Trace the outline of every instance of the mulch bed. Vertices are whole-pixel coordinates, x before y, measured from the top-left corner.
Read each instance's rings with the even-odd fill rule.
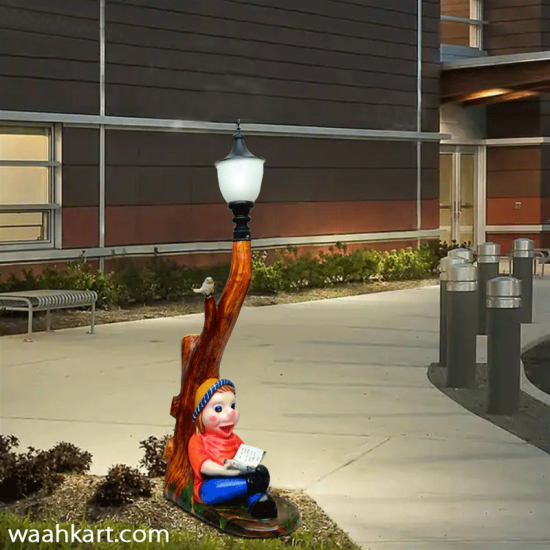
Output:
[[[48,519],[57,523],[78,523],[85,517],[87,521],[95,523],[110,520],[157,529],[167,529],[171,531],[187,531],[195,534],[200,538],[205,536],[228,537],[216,529],[207,525],[166,500],[163,495],[164,478],[151,478],[152,494],[151,498],[138,498],[132,503],[117,507],[101,507],[93,503],[93,494],[104,477],[84,474],[68,474],[63,476],[63,481],[51,495],[37,494],[15,502],[9,503],[0,502],[0,511],[4,510],[20,517],[29,517],[33,520]],[[302,491],[269,488],[272,493],[287,499],[297,506],[302,516],[302,526],[299,530],[311,533],[313,545],[326,545],[347,550],[358,550],[357,546],[349,539],[348,535],[331,520],[310,496]]]
[[[542,391],[546,393],[550,394],[550,336],[532,348],[524,353],[522,357],[526,375],[532,383]]]
[[[426,280],[343,284],[328,288],[308,289],[290,293],[283,292],[269,295],[260,295],[249,293],[244,303],[244,307],[254,307],[302,302],[412,288],[436,284],[437,280],[427,279]],[[147,305],[137,304],[125,307],[119,307],[96,310],[96,325],[168,317],[204,312],[204,298],[200,296],[192,296],[176,301],[159,301]],[[51,315],[51,328],[57,330],[90,325],[90,308],[67,310],[52,310]],[[23,312],[0,311],[0,336],[27,333],[27,314]],[[45,331],[46,325],[46,312],[37,312],[34,316],[33,332]],[[218,300],[221,293],[215,295]]]

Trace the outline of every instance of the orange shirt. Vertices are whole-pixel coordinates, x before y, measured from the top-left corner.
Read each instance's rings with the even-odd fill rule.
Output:
[[[236,434],[232,433],[229,438],[224,438],[211,433],[209,434],[194,434],[189,441],[188,452],[189,458],[194,474],[194,499],[198,502],[202,502],[199,495],[200,486],[204,480],[201,470],[203,464],[206,460],[210,460],[223,466],[225,459],[232,459],[243,442]]]

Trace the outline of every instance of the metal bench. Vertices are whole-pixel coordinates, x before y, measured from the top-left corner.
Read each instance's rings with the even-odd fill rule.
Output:
[[[541,272],[540,276],[544,278],[545,270],[545,264],[550,261],[550,249],[542,248],[534,248],[534,260],[533,264],[534,268],[534,275],[537,276],[537,263],[541,268]],[[505,256],[501,256],[501,258],[506,258],[508,262],[508,267],[510,275],[512,272],[513,255],[511,251]]]
[[[46,330],[51,331],[51,324],[50,311],[54,309],[61,309],[85,306],[91,306],[91,327],[89,333],[94,334],[95,318],[95,304],[98,298],[98,294],[94,291],[84,290],[32,290],[7,293],[0,293],[0,309],[16,311],[28,311],[28,329],[26,341],[32,341],[31,339],[33,324],[33,314],[37,311],[46,311]]]
[[[535,254],[535,263],[538,261],[541,268],[541,276],[544,277],[545,265],[546,263],[550,262],[550,248],[535,248],[534,252]]]

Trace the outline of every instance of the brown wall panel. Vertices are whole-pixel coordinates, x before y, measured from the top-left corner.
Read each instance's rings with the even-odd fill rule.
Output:
[[[512,171],[489,171],[487,174],[487,196],[495,198],[516,197],[541,197],[540,170],[535,169],[531,170],[523,170],[519,169]]]
[[[401,200],[414,199],[416,195],[416,171],[412,169],[382,169],[378,170],[314,168],[300,169],[273,168],[264,173],[261,192],[257,202],[280,202],[293,201],[308,202],[341,200],[345,201],[368,200]],[[204,204],[224,202],[219,189],[215,171],[211,168],[193,167],[107,167],[106,173],[107,205],[116,205]]]
[[[421,84],[422,88],[422,131],[434,132],[438,132],[440,124],[439,118],[441,65],[440,62],[440,5],[439,1],[423,1],[422,42],[422,80]]]
[[[487,138],[536,137],[541,136],[541,124],[539,103],[538,99],[530,99],[526,100],[512,101],[493,104],[487,106]]]
[[[259,204],[253,209],[251,227],[254,238],[388,231],[416,230],[416,203],[412,201],[371,201],[350,203],[315,203]],[[106,246],[204,241],[230,240],[232,235],[231,214],[225,205],[173,206],[157,206],[107,207],[106,218]]]
[[[63,167],[62,171],[63,183],[62,190],[63,194],[62,201],[63,205],[69,207],[98,206],[99,202],[99,131],[95,129],[71,128],[63,127],[62,154]]]
[[[529,0],[525,2],[519,2],[515,0],[484,0],[484,17],[489,23],[484,30],[484,46],[490,55],[500,55],[531,52],[544,50],[547,30],[547,21],[543,20],[543,6],[547,5],[547,0]]]
[[[532,239],[535,243],[535,247],[543,247],[549,245],[544,243],[550,243],[548,239],[550,235],[548,232],[544,233],[487,233],[486,238],[488,242],[492,242],[500,245],[501,249],[501,254],[505,255],[512,250],[513,241],[519,238],[525,238]]]
[[[315,4],[299,2],[225,2],[213,0],[206,5],[195,0],[181,4],[163,1],[144,5],[138,2],[109,0],[106,11],[107,55],[107,113],[115,115],[230,121],[239,118],[256,122],[413,130],[415,126],[416,84],[416,7],[405,1],[393,1],[382,6],[374,1],[362,4],[322,0]],[[427,110],[428,124],[433,127],[435,117]],[[436,43],[427,45],[436,53]]]
[[[87,247],[95,247],[99,245],[99,216],[97,207],[80,207],[74,208],[68,207],[64,207],[62,211],[62,245],[64,249]]]
[[[410,142],[370,142],[355,140],[333,140],[250,136],[246,138],[248,148],[255,154],[267,159],[259,202],[353,201],[358,200],[404,200],[416,198],[416,145]],[[201,204],[224,203],[218,185],[214,162],[228,153],[232,145],[231,136],[146,132],[111,131],[106,135],[106,190],[107,204],[111,206],[169,204]],[[424,153],[423,198],[429,199],[438,197],[437,167],[438,163],[437,146],[429,144]]]
[[[99,108],[99,3],[88,0],[73,0],[66,2],[55,0],[44,2],[33,0],[22,2],[15,0],[0,0],[0,42],[2,46],[0,53],[0,103],[3,109],[12,110],[96,114]]]
[[[542,204],[540,198],[530,197],[518,197],[517,199],[511,198],[487,198],[487,225],[523,225],[540,224],[543,222],[542,217]],[[515,206],[515,202],[520,202],[521,206],[518,210]]]
[[[532,146],[491,147],[487,148],[487,163],[488,171],[529,170],[535,169],[540,166],[541,158],[541,148],[537,145]]]
[[[340,167],[365,168],[384,168],[391,166],[402,168],[416,168],[416,144],[411,142],[371,141],[359,140],[263,136],[246,135],[246,126],[242,127],[248,149],[257,156],[266,158],[266,169],[274,167],[310,168],[319,167],[336,168]],[[202,134],[161,132],[121,131],[107,131],[106,140],[106,164],[112,166],[181,166],[214,167],[215,161],[226,156],[233,146],[232,134]],[[424,160],[437,167],[438,159],[438,144],[423,144]]]
[[[438,229],[440,226],[440,207],[438,199],[433,199],[429,200],[422,200],[421,207],[422,229]]]
[[[138,116],[150,118],[169,118],[228,122],[232,122],[239,118],[244,122],[331,126],[355,128],[386,129],[411,131],[415,129],[415,107],[350,103],[312,99],[282,98],[253,93],[248,95],[220,90],[188,91],[155,87],[140,88],[121,84],[107,84],[108,115],[121,116]]]
[[[541,117],[540,122],[541,126],[540,135],[546,137],[550,137],[550,93],[540,95],[540,115]],[[550,21],[550,13],[548,20]],[[548,48],[550,50],[550,44]]]
[[[543,224],[550,224],[550,197],[543,197],[541,200],[541,219]]]
[[[0,103],[5,110],[13,110],[65,113],[97,114],[99,110],[99,83],[80,82],[65,80],[52,80],[6,76],[0,76]]]
[[[496,198],[515,197],[541,197],[541,146],[536,146],[520,147],[501,147],[487,148],[487,196]]]

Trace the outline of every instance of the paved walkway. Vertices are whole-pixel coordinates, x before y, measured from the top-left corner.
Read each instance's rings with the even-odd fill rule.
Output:
[[[266,460],[275,486],[305,488],[334,519],[365,549],[380,550],[548,550],[550,539],[550,456],[460,407],[428,383],[426,366],[438,356],[438,288],[431,287],[318,302],[244,309],[226,351],[221,373],[236,383],[241,420],[236,432],[248,443],[267,449]],[[169,411],[172,396],[179,392],[179,342],[182,335],[201,331],[203,315],[100,326],[95,336],[85,335],[86,327],[37,335],[33,343],[23,343],[21,335],[0,339],[1,432],[17,434],[24,445],[46,448],[61,440],[71,441],[94,454],[93,472],[102,473],[114,462],[135,465],[142,455],[138,442],[150,435],[163,435],[174,427]],[[540,323],[550,318],[550,279],[536,283],[536,324],[524,329],[524,344],[549,331]],[[479,341],[479,356],[483,359],[483,340]]]

